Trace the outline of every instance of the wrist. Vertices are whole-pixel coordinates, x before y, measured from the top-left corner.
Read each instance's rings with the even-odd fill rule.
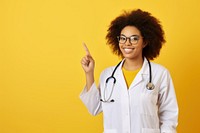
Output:
[[[94,73],[92,71],[91,73],[87,73],[86,76],[86,80],[87,92],[89,90],[94,82]]]
[[[92,70],[84,73],[86,74],[84,75],[89,76],[93,76],[94,74],[94,70]]]

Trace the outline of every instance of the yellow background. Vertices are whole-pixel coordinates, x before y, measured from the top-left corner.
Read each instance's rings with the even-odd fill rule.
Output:
[[[177,95],[180,111],[178,133],[200,133],[200,128],[199,124],[200,114],[200,63],[199,59],[200,55],[200,19],[199,15],[200,9],[200,1],[198,0],[111,0],[31,0],[0,0],[0,133],[78,133],[82,132],[87,133],[101,133],[103,129],[102,122],[102,114],[96,117],[91,116],[80,100],[79,95],[85,83],[85,79],[83,71],[80,64],[80,60],[85,54],[82,44],[83,41],[87,44],[96,62],[95,77],[97,83],[100,72],[107,67],[116,64],[120,59],[112,54],[106,43],[105,37],[109,23],[124,10],[139,8],[150,12],[161,21],[166,34],[166,38],[167,42],[163,48],[159,58],[154,61],[168,68],[172,75]]]

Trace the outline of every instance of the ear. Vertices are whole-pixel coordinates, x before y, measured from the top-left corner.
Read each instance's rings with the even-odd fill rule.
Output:
[[[143,43],[143,48],[145,48],[148,44],[148,42],[146,41],[144,42]]]

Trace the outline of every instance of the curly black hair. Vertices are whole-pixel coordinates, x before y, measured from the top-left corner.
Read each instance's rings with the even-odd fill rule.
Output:
[[[119,47],[119,43],[117,39],[117,36],[119,36],[121,32],[122,29],[127,26],[133,26],[137,28],[141,33],[141,34],[143,37],[144,41],[147,45],[143,50],[143,56],[147,58],[148,59],[152,60],[158,56],[162,47],[163,44],[165,43],[164,32],[161,25],[159,20],[151,15],[149,12],[143,11],[140,9],[136,9],[138,10],[129,11],[131,12],[124,11],[124,13],[119,16],[112,21],[107,31],[108,31],[107,36],[106,34],[107,43],[111,48],[113,53],[119,56],[123,57]]]

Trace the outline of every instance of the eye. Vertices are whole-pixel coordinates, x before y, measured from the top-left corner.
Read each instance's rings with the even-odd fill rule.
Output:
[[[124,41],[126,40],[126,37],[122,36],[121,37],[120,35],[119,40]]]
[[[139,40],[139,36],[131,36],[130,39],[132,41],[138,41]]]

